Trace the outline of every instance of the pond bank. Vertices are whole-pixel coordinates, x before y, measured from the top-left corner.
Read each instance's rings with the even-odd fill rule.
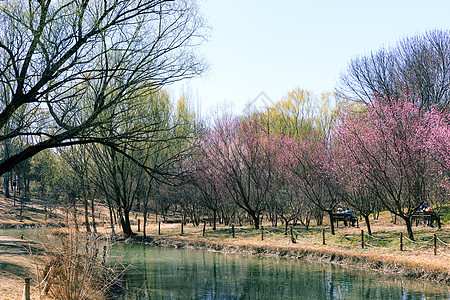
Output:
[[[304,259],[310,261],[318,261],[341,265],[347,267],[360,268],[415,279],[422,279],[446,284],[450,284],[450,269],[448,264],[442,264],[441,262],[425,261],[423,259],[406,255],[376,253],[362,249],[358,250],[336,249],[332,247],[324,246],[320,248],[301,245],[297,244],[279,245],[273,245],[265,241],[247,241],[231,240],[221,241],[205,238],[181,236],[162,236],[154,235],[146,238],[136,237],[127,240],[127,242],[140,243],[168,247],[205,250],[226,253],[231,253],[269,257],[293,259]]]

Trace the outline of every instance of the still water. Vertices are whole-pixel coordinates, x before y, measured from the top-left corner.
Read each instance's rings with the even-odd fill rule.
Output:
[[[374,272],[352,269],[328,264],[314,263],[296,260],[252,257],[241,255],[224,254],[205,251],[164,248],[141,245],[132,245],[116,244],[112,249],[113,261],[125,267],[123,273],[124,285],[127,291],[119,300],[150,299],[343,299],[441,299],[450,300],[450,286],[434,284],[429,282],[408,280],[398,277],[391,277]],[[46,233],[48,229],[14,229],[0,230],[0,234],[19,237],[23,234],[25,238],[34,239],[38,236]]]
[[[446,299],[450,299],[450,287],[435,285],[428,282],[412,281],[390,277],[376,273],[350,269],[333,265],[283,259],[250,257],[239,255],[223,254],[204,251],[160,248],[142,245],[117,245],[113,251],[116,258],[129,267],[124,272],[124,286],[128,292],[120,299],[312,299]]]

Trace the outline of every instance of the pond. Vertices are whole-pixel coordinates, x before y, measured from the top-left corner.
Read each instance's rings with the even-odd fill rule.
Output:
[[[450,286],[440,286],[427,282],[413,281],[391,277],[377,273],[351,269],[329,264],[313,263],[304,261],[283,259],[252,257],[195,250],[175,249],[138,245],[116,245],[113,251],[122,264],[130,266],[124,271],[124,283],[127,293],[120,299],[313,299],[450,299]]]
[[[399,277],[387,276],[376,272],[342,267],[330,264],[314,263],[299,260],[268,258],[240,255],[218,253],[205,251],[167,248],[139,245],[115,244],[112,249],[112,261],[124,266],[123,283],[127,292],[118,298],[122,300],[147,299],[341,299],[450,299],[450,286],[434,284],[426,281],[410,280]],[[22,234],[29,239],[44,234],[48,229],[14,229],[0,230],[0,234],[18,237]]]

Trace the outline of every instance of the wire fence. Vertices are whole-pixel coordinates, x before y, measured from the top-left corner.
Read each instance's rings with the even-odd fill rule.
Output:
[[[384,250],[389,250],[395,248],[399,249],[401,251],[416,251],[420,252],[429,251],[434,251],[435,255],[450,256],[449,252],[450,244],[444,241],[435,234],[433,237],[423,240],[412,240],[406,235],[400,234],[400,236],[394,236],[390,235],[385,237],[379,237],[373,234],[371,235],[366,235],[361,229],[361,235],[346,233],[342,235],[336,236],[331,239],[325,237],[325,235],[330,236],[323,231],[323,244],[331,243],[351,245],[361,242],[361,248],[370,248]],[[294,242],[296,241],[298,237],[304,234],[291,226],[287,232],[278,230],[273,230],[265,227],[262,229],[261,238],[264,236],[268,237],[287,236]]]
[[[401,232],[399,236],[390,232],[384,232],[377,234],[368,235],[361,229],[361,234],[349,233],[340,234],[332,236],[328,233],[329,228],[322,228],[322,244],[318,238],[320,233],[316,230],[306,231],[308,234],[306,236],[304,231],[300,231],[293,226],[287,228],[283,227],[260,226],[258,234],[254,231],[250,236],[257,237],[261,240],[271,240],[276,239],[280,240],[283,237],[293,243],[297,243],[298,239],[304,238],[308,235],[311,236],[310,241],[311,245],[325,244],[332,245],[340,245],[346,247],[356,247],[372,249],[386,250],[391,251],[391,250],[415,252],[425,252],[430,251],[437,255],[448,257],[450,256],[450,244],[442,239],[447,238],[449,234],[443,233],[444,237],[440,237],[434,232],[433,237],[429,238],[420,235],[419,240],[413,240]],[[226,232],[234,237],[237,235],[244,237],[249,231],[240,227],[235,227],[233,223]]]

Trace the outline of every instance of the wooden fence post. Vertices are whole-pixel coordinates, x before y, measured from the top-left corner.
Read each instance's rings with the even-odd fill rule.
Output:
[[[322,229],[322,235],[323,241],[323,245],[326,245],[325,233],[325,229]]]
[[[204,221],[203,232],[203,236],[205,236],[206,228],[206,221]]]
[[[364,244],[364,230],[361,230],[361,246],[363,250],[364,248],[365,245]]]
[[[184,222],[182,219],[181,224],[181,235],[185,234],[184,233]]]
[[[235,231],[234,224],[232,224],[232,237],[235,238]]]
[[[437,255],[437,236],[438,235],[434,234],[433,243],[434,241],[434,255]]]
[[[30,292],[30,288],[31,278],[25,278],[25,282],[23,298],[21,298],[25,300],[29,300],[31,299]]]
[[[261,226],[261,241],[265,240],[264,239],[263,226]]]
[[[159,220],[158,225],[158,235],[161,235],[161,223]]]
[[[403,251],[403,234],[401,231],[400,236],[400,251]]]

